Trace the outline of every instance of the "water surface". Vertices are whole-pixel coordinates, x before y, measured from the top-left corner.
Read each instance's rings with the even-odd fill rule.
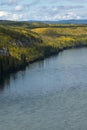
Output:
[[[0,85],[0,130],[87,130],[87,48],[83,48],[81,49],[72,49],[61,52],[57,55],[36,63],[34,63],[28,66],[25,71],[21,71],[15,74],[13,74]]]

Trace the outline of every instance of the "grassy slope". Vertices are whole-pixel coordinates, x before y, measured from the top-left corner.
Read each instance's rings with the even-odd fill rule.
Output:
[[[64,49],[62,48],[74,47],[79,46],[83,46],[87,45],[87,26],[85,25],[75,26],[77,25],[63,26],[65,25],[61,26],[63,25],[59,26],[52,27],[46,28],[42,28],[42,29],[40,28],[31,30],[37,33],[41,36],[44,41],[45,38],[45,42],[49,45],[57,48],[61,48]]]
[[[32,22],[34,23],[19,22],[1,21],[0,24],[0,48],[5,47],[9,49],[10,56],[9,57],[5,56],[0,56],[0,77],[3,73],[4,74],[7,72],[12,72],[12,71],[20,69],[21,66],[26,64],[27,63],[32,62],[38,59],[41,59],[52,54],[57,53],[61,50],[66,48],[77,47],[86,46],[87,44],[87,25],[73,25],[60,24],[62,25],[54,24],[49,24],[49,25],[42,23],[38,23]]]
[[[34,32],[33,33],[30,29],[23,27],[25,26],[12,26],[11,24],[11,26],[7,24],[7,27],[5,24],[5,26],[1,24],[0,27],[0,49],[2,49],[4,47],[9,49],[10,56],[9,57],[7,56],[1,56],[0,54],[0,79],[1,77],[1,76],[7,72],[11,72],[15,70],[17,70],[22,66],[29,62],[31,62],[39,58],[42,58],[42,55],[39,49],[37,49],[37,45],[40,44],[42,44],[42,40],[38,34]]]
[[[12,56],[20,60],[21,56],[21,54],[29,55],[27,54],[31,55],[31,52],[34,47],[35,49],[35,44],[40,43],[41,45],[42,41],[39,35],[34,32],[31,31],[25,28],[12,27],[8,27],[0,26],[0,48],[5,47],[9,48],[10,54]]]

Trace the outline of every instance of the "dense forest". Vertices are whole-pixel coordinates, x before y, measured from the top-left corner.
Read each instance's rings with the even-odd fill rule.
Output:
[[[39,22],[23,22],[5,21],[0,21],[0,79],[4,76],[9,74],[7,73],[10,73],[18,70],[30,63],[34,62],[34,61],[43,59],[64,49],[87,46],[87,26],[85,23],[84,25],[80,24],[50,24]]]

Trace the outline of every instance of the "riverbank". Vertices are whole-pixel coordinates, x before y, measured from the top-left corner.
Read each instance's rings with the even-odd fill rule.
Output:
[[[0,60],[0,66],[2,62],[3,63],[6,64],[5,62],[6,60],[7,58],[8,64],[12,58],[13,60],[13,62],[10,67],[9,66],[7,70],[3,70],[1,73],[2,68],[1,67],[0,74],[0,82],[3,82],[5,78],[10,76],[10,74],[15,73],[21,70],[25,70],[26,66],[28,66],[28,65],[38,61],[44,60],[44,59],[54,55],[56,55],[62,51],[69,49],[76,48],[78,48],[87,47],[87,45],[83,46],[81,46],[67,47],[63,48],[58,50],[59,49],[55,50],[57,49],[53,49],[53,52],[49,52],[47,55],[47,53],[43,53],[45,54],[41,57],[37,57],[37,58],[32,60],[28,62],[25,61],[25,62],[20,61],[20,63],[18,60],[11,57],[5,57],[5,61],[3,59],[1,63],[1,59]],[[4,68],[6,69],[6,65]]]
[[[26,129],[33,130],[40,130],[44,129],[47,130],[51,129],[52,130],[56,129],[56,128],[60,130],[60,129],[65,130],[65,128],[68,130],[72,129],[76,130],[80,128],[85,129],[87,128],[86,117],[87,107],[87,59],[86,61],[87,55],[87,48],[83,48],[79,49],[71,49],[60,52],[60,54],[56,56],[53,56],[42,61],[29,65],[24,71],[20,71],[17,73],[12,74],[6,79],[5,80],[3,84],[0,83],[0,120],[0,130],[11,130],[9,129],[16,130],[14,129],[22,130]]]
[[[3,55],[3,52],[0,56],[0,79],[2,80],[3,76],[4,78],[7,76],[11,73],[13,73],[25,68],[28,65],[34,62],[45,59],[47,57],[57,54],[61,51],[65,50],[66,49],[73,48],[86,47],[87,45],[87,26],[85,25],[68,25],[66,26],[62,25],[58,26],[60,25],[53,26],[53,24],[49,26],[51,27],[38,27],[31,29],[21,26],[22,27],[16,26],[17,27],[9,26],[11,27],[5,26],[7,27],[1,26],[0,27],[0,32],[1,34],[0,39],[1,37],[0,45],[0,49],[2,52],[4,46],[9,53],[9,55]]]

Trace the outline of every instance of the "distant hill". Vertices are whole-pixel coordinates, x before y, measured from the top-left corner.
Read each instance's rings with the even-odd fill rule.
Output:
[[[33,28],[44,27],[48,27],[49,25],[47,23],[39,21],[14,21],[4,20],[0,20],[0,25],[13,26],[19,26],[20,28],[20,26],[28,28]]]
[[[84,20],[75,20],[71,19],[73,20],[66,20],[54,21],[45,21],[45,23],[52,24],[87,24],[87,20],[86,19]]]
[[[27,28],[39,28],[42,27],[40,28],[52,26],[48,24],[87,24],[87,19],[84,20],[80,19],[82,20],[77,20],[71,19],[73,20],[67,20],[53,21],[14,21],[4,20],[0,20],[0,25],[9,26],[16,26],[20,27],[21,26]]]

